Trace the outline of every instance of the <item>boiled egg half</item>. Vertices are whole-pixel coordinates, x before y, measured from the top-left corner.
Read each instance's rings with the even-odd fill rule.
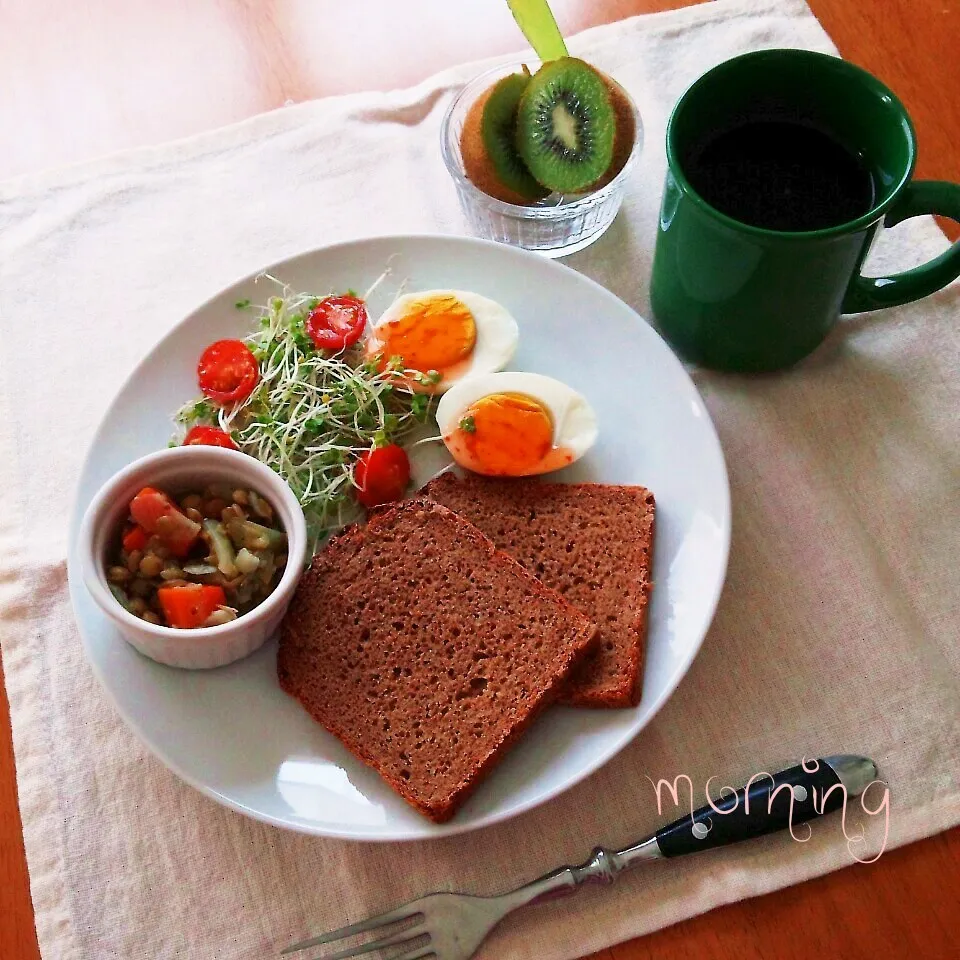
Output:
[[[544,473],[564,467],[577,460],[595,443],[598,431],[596,414],[581,394],[559,381],[543,375],[526,372],[499,372],[468,378],[452,386],[439,401],[436,414],[442,440],[457,463],[468,470],[490,476],[526,476]]]
[[[406,381],[413,390],[430,393],[442,393],[464,378],[500,370],[507,365],[515,352],[518,340],[518,326],[512,315],[500,304],[476,293],[458,290],[430,290],[401,296],[387,309],[372,330],[366,346],[367,357],[378,359],[381,369],[385,369],[393,358],[399,358]]]

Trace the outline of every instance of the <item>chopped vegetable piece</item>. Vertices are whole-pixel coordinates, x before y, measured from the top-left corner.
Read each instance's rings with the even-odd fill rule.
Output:
[[[134,525],[125,532],[122,539],[122,543],[123,549],[129,553],[137,550],[142,551],[145,547],[149,538],[147,532],[139,525]]]
[[[226,597],[223,589],[218,586],[195,584],[189,584],[180,586],[163,586],[156,592],[168,626],[187,629],[201,627],[216,609],[226,605]]]
[[[238,552],[236,558],[236,566],[239,572],[243,574],[249,574],[256,570],[260,564],[260,558],[243,546]]]
[[[208,398],[221,405],[229,405],[245,400],[256,387],[259,377],[259,369],[257,361],[250,349],[243,341],[226,339],[214,342],[202,354],[197,368],[199,388]]]
[[[129,599],[124,590],[114,584],[110,584],[109,589],[115,598],[126,610],[130,611],[131,607]]]
[[[321,300],[306,319],[304,326],[305,331],[319,350],[341,351],[353,345],[360,339],[368,318],[367,310],[363,301],[355,296],[328,296]]]
[[[367,509],[402,499],[410,480],[410,463],[405,451],[397,445],[392,444],[368,451],[360,457],[354,470],[354,479],[358,489],[358,499]]]
[[[151,487],[144,487],[130,503],[130,514],[139,526],[149,534],[156,535],[172,553],[181,557],[187,555],[200,532],[200,525],[183,514],[172,500],[163,492]]]
[[[222,606],[212,612],[202,625],[206,627],[222,625],[236,619],[238,614],[233,608]]]
[[[212,560],[222,574],[226,577],[231,578],[237,576],[237,569],[235,563],[235,550],[226,531],[220,521],[208,518],[203,521],[203,529],[208,539],[211,551]]]
[[[237,545],[252,551],[271,549],[280,549],[286,547],[286,535],[281,531],[262,525],[250,520],[233,519],[228,522],[227,527],[230,538]]]
[[[254,492],[250,491],[248,497],[249,504],[256,516],[269,521],[273,516],[272,508],[269,503]]]
[[[224,431],[214,427],[203,425],[196,425],[189,430],[184,439],[183,445],[205,445],[222,447],[236,450],[240,449],[229,434]]]

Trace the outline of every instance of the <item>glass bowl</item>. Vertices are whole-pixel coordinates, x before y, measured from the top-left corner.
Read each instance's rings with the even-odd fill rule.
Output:
[[[503,64],[478,76],[464,86],[444,115],[441,130],[441,149],[444,162],[456,186],[461,209],[473,232],[479,236],[540,253],[549,257],[560,257],[583,249],[599,238],[612,223],[622,203],[627,180],[636,164],[643,144],[643,127],[636,105],[623,88],[616,84],[633,113],[635,132],[632,149],[624,166],[610,182],[594,192],[572,195],[553,194],[532,205],[515,205],[487,195],[472,183],[465,174],[460,146],[464,122],[471,105],[500,78],[519,71],[525,63],[533,73],[541,64],[534,59]]]

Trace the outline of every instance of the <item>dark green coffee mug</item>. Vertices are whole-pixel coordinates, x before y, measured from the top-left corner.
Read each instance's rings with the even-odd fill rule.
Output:
[[[935,181],[912,182],[917,140],[908,114],[890,90],[867,72],[832,56],[794,49],[776,49],[747,54],[722,63],[697,80],[678,101],[669,120],[666,137],[667,171],[654,259],[651,293],[653,312],[662,333],[683,359],[717,369],[750,372],[770,371],[792,365],[816,349],[842,313],[855,313],[903,304],[936,292],[960,275],[960,242],[929,263],[888,277],[862,277],[860,269],[878,229],[921,214],[939,214],[960,221],[960,185]]]

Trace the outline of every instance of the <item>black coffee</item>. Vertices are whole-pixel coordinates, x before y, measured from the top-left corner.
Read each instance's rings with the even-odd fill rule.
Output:
[[[694,152],[685,163],[685,172],[694,189],[713,207],[740,222],[777,231],[810,231],[834,226],[853,220],[868,211],[874,203],[874,181],[861,159],[828,135],[816,129],[793,122],[757,120],[723,131]]]

